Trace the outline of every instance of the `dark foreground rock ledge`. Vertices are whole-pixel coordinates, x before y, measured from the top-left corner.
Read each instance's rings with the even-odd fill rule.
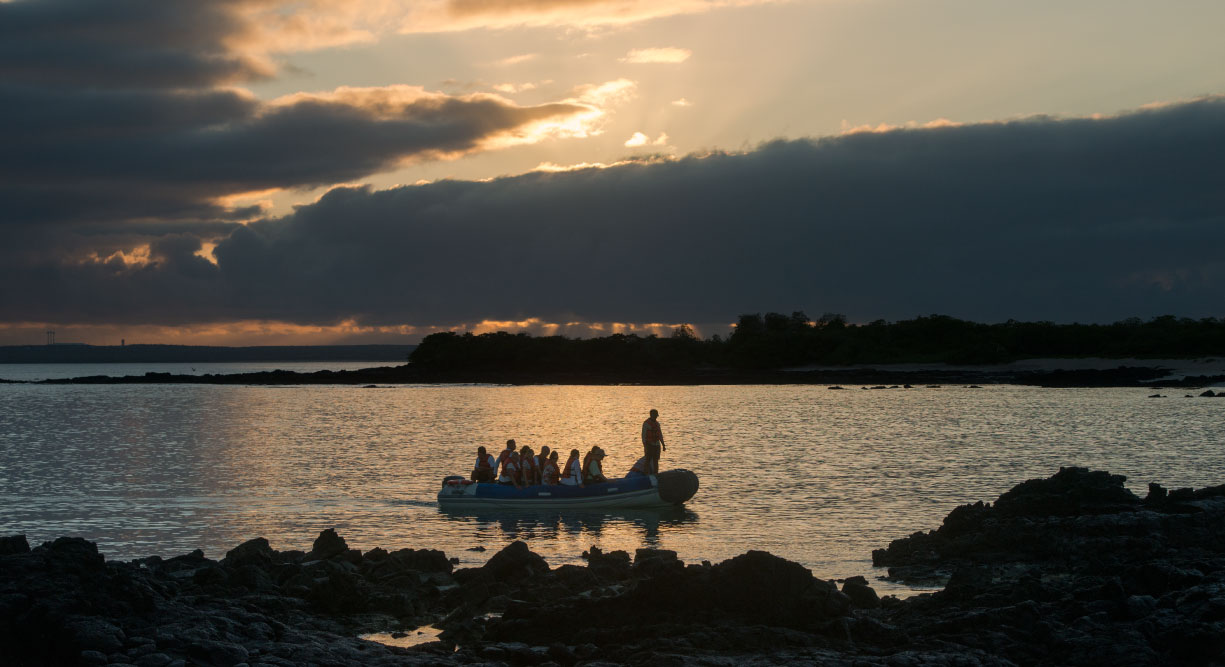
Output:
[[[552,568],[522,542],[512,543],[479,568],[454,570],[446,554],[434,550],[354,551],[332,529],[323,532],[308,551],[276,551],[262,538],[246,541],[215,562],[197,552],[164,560],[106,561],[92,542],[64,537],[31,549],[23,536],[0,538],[0,653],[6,665],[254,665],[647,664],[1007,665],[1011,664],[1208,665],[1225,663],[1225,487],[1167,492],[1154,484],[1144,500],[1128,492],[1119,476],[1069,467],[1050,478],[1020,484],[991,504],[957,507],[937,530],[896,541],[872,556],[898,578],[948,579],[946,590],[903,600],[879,597],[863,577],[838,583],[819,579],[796,563],[756,550],[718,564],[684,564],[670,551],[587,552],[587,565]],[[430,623],[444,629],[438,641],[406,650],[358,639],[360,633],[400,630]]]

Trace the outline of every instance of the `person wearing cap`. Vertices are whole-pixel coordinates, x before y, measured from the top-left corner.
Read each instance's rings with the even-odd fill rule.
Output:
[[[599,483],[608,481],[603,474],[600,462],[606,456],[601,447],[594,446],[585,458],[583,468],[583,478],[585,483]]]
[[[648,417],[642,424],[642,441],[644,449],[644,455],[648,460],[648,474],[658,474],[661,449],[666,451],[661,428],[657,420],[659,413],[657,409],[651,409]]]

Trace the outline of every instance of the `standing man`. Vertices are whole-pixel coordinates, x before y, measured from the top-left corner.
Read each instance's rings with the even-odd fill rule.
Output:
[[[655,409],[651,409],[648,418],[642,424],[642,439],[644,450],[644,455],[648,463],[647,469],[649,474],[658,474],[661,449],[666,451],[661,428],[657,420],[659,412]]]

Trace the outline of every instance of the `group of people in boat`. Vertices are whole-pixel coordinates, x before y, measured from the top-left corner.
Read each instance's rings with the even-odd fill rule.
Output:
[[[484,446],[478,447],[476,462],[471,474],[471,481],[512,485],[519,487],[537,485],[560,485],[580,486],[608,481],[602,467],[606,454],[600,446],[594,446],[580,458],[580,450],[573,448],[563,466],[559,464],[559,452],[542,445],[538,454],[529,446],[518,447],[514,439],[508,439],[504,450],[496,457],[490,454]],[[649,417],[643,424],[642,436],[644,454],[633,466],[626,476],[657,474],[661,448],[666,450],[657,418],[659,411],[652,409]]]

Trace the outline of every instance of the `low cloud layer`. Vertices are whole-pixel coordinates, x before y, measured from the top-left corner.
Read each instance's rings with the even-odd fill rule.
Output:
[[[216,229],[166,231],[150,245],[148,263],[56,261],[53,254],[0,268],[0,321],[182,324],[259,319],[294,323],[439,326],[478,321],[728,322],[741,312],[805,310],[813,315],[832,310],[860,320],[942,313],[979,320],[1032,319],[1103,321],[1168,313],[1190,317],[1225,316],[1225,193],[1225,99],[1213,98],[1105,118],[1071,119],[1035,118],[1011,122],[857,133],[820,140],[777,141],[742,154],[716,154],[474,182],[449,181],[382,191],[343,187],[285,217],[233,227],[214,248],[215,264],[200,256],[201,240]],[[219,103],[219,113],[243,113],[240,102]],[[63,238],[48,232],[44,244],[64,243]]]
[[[449,95],[407,85],[337,89],[264,100],[231,85],[272,75],[271,52],[359,40],[342,3],[322,0],[307,3],[318,11],[302,16],[280,11],[285,3],[269,0],[166,3],[156,0],[21,0],[0,4],[0,231],[0,262],[30,269],[51,264],[70,265],[115,256],[142,257],[139,246],[164,247],[171,236],[211,241],[226,237],[238,223],[261,215],[245,195],[350,182],[415,161],[445,158],[585,131],[601,110],[586,102],[570,101],[524,106],[491,94]]]

